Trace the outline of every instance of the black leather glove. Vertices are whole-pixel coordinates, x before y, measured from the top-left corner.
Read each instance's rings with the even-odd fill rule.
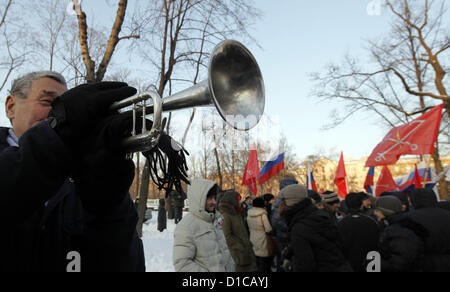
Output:
[[[112,206],[119,204],[127,194],[134,178],[134,164],[132,160],[126,159],[126,150],[121,146],[121,142],[127,137],[131,136],[132,124],[132,113],[124,113],[109,116],[99,121],[90,132],[89,131],[83,139],[79,149],[75,151],[76,163],[73,175],[75,182],[76,189],[84,206],[88,211],[96,213],[107,211]],[[147,125],[150,129],[153,123],[147,119]],[[140,129],[140,121],[137,122]]]
[[[56,98],[52,104],[52,108],[49,113],[48,118],[50,123],[64,142],[72,148],[76,148],[81,137],[93,127],[110,112],[109,108],[112,103],[133,95],[137,92],[135,88],[129,87],[126,83],[120,82],[99,82],[101,83],[84,84],[69,90],[60,96]]]

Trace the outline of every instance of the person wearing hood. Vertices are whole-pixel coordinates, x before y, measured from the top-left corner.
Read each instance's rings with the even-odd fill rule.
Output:
[[[438,203],[434,191],[430,189],[418,188],[413,191],[410,196],[411,203],[414,210],[409,212],[408,215],[414,221],[423,225],[429,231],[429,236],[425,242],[425,261],[423,270],[427,272],[450,272],[450,212],[438,207]]]
[[[293,272],[351,272],[352,270],[343,253],[342,239],[336,226],[332,221],[328,212],[318,209],[307,196],[307,189],[302,185],[294,184],[288,186],[281,191],[279,197],[282,201],[279,210],[280,216],[284,218],[289,228],[290,235],[291,257],[291,266]]]
[[[274,256],[269,254],[267,237],[266,235],[271,233],[272,229],[271,225],[268,218],[267,213],[265,206],[264,200],[260,197],[256,197],[253,201],[253,207],[248,211],[247,222],[249,228],[250,234],[250,240],[253,246],[253,251],[254,251],[259,272],[270,272]]]
[[[189,212],[176,226],[174,233],[173,261],[176,272],[235,272],[235,265],[230,253],[223,230],[223,225],[224,221],[222,216],[216,209],[216,197],[219,191],[219,187],[214,181],[202,179],[196,179],[188,187],[187,196],[189,203]]]
[[[163,232],[167,227],[167,215],[165,205],[165,199],[161,198],[160,200],[159,198],[158,217],[158,223],[157,230],[161,232]]]
[[[362,193],[349,193],[346,197],[344,201],[347,207],[347,214],[343,219],[338,222],[338,228],[343,240],[344,254],[355,272],[365,272],[366,270],[365,263],[368,252],[377,250],[379,235],[379,230],[378,223],[372,218],[364,214],[362,210]]]
[[[234,190],[229,190],[224,192],[223,191],[219,204],[219,210],[224,218],[223,229],[227,244],[235,264],[235,268],[236,272],[257,272],[256,260],[249,237],[248,233],[241,215],[240,202],[240,194]]]
[[[412,220],[402,212],[402,203],[397,197],[388,195],[377,198],[375,205],[375,213],[378,219],[385,227],[381,233],[379,243],[379,250],[381,257],[381,272],[419,272],[423,270],[424,250],[424,242],[428,235],[428,233],[424,226]]]

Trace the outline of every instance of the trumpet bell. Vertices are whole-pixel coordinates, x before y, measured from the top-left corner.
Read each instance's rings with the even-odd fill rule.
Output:
[[[208,74],[209,90],[213,101],[219,113],[225,121],[238,130],[248,130],[254,127],[259,121],[264,111],[265,103],[265,96],[264,83],[260,69],[254,57],[246,47],[237,41],[231,40],[227,40],[216,46],[210,58]]]

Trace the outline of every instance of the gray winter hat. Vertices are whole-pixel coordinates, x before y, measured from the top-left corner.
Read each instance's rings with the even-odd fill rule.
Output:
[[[388,196],[379,197],[376,201],[375,204],[375,209],[377,209],[382,212],[385,216],[389,216],[398,213],[402,211],[402,203],[397,197],[388,195]]]
[[[305,187],[305,186],[298,184],[292,184],[287,186],[281,190],[279,195],[278,198],[282,200],[285,200],[287,206],[292,206],[303,200],[307,197],[307,191]]]

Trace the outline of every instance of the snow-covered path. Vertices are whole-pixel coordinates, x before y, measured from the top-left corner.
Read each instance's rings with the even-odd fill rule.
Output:
[[[153,211],[152,218],[148,223],[143,225],[143,233],[142,240],[144,248],[146,267],[146,272],[174,272],[172,252],[173,252],[173,234],[176,224],[175,226],[174,220],[167,220],[167,229],[160,233],[157,229],[157,222],[158,212]],[[184,212],[183,216],[187,214]]]

